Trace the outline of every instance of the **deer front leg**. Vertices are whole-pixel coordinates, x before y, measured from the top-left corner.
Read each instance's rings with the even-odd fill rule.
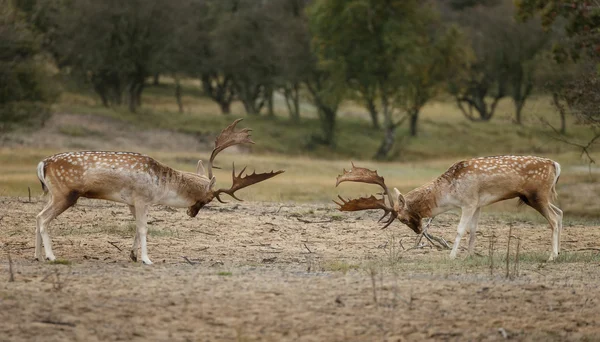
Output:
[[[131,205],[130,204],[129,209],[132,215],[136,221],[136,232],[134,235],[134,240],[131,251],[130,252],[130,258],[133,262],[137,262],[137,251],[139,244],[139,236],[137,232],[137,222],[136,218],[135,207]]]
[[[476,239],[476,231],[480,212],[480,208],[477,208],[470,222],[470,234],[469,239],[468,254],[471,255],[473,254],[475,241]]]
[[[147,243],[146,239],[147,235],[147,219],[148,205],[144,203],[144,204],[135,204],[136,221],[136,225],[137,229],[136,238],[138,239],[141,249],[141,259],[144,264],[151,265],[152,263],[148,256],[147,251]],[[134,241],[134,247],[135,245],[135,239]]]
[[[455,259],[456,257],[460,241],[471,221],[477,208],[475,207],[462,207],[462,213],[460,222],[458,226],[457,233],[454,244],[452,250],[450,254],[450,259]]]
[[[43,244],[47,260],[54,261],[56,258],[53,253],[52,248],[52,243],[48,233],[48,228],[51,221],[75,203],[77,199],[65,200],[57,200],[56,198],[52,198],[46,207],[37,215],[36,220],[36,258],[41,261],[41,252],[40,239]]]
[[[561,235],[563,227],[562,225],[563,215],[563,211],[556,206],[552,204],[550,204],[550,208],[557,214],[558,232],[557,250],[557,254],[560,253],[560,249]]]

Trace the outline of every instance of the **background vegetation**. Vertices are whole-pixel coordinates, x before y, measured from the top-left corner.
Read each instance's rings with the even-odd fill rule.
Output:
[[[598,84],[600,7],[589,1],[487,0],[262,0],[129,0],[125,1],[65,0],[0,0],[0,134],[29,134],[45,124],[52,113],[82,114],[108,118],[141,131],[158,128],[179,132],[206,140],[235,118],[244,116],[261,142],[251,148],[258,155],[278,155],[280,159],[264,156],[267,166],[281,166],[281,155],[300,157],[284,162],[289,168],[296,164],[322,170],[308,159],[343,159],[323,167],[342,168],[349,159],[394,162],[381,167],[407,189],[431,178],[459,158],[506,153],[547,155],[568,163],[580,163],[579,152],[592,163],[598,131]],[[0,190],[9,195],[32,179],[24,168],[52,150],[20,151],[23,157],[15,158],[15,151],[4,149],[1,156],[12,163],[1,168]],[[330,198],[329,182],[310,177],[305,180],[324,184],[315,191],[293,197],[301,200]],[[104,136],[88,127],[71,124],[59,128],[66,137]],[[397,162],[416,164],[413,175],[393,173]],[[593,175],[573,175],[572,183],[593,183]],[[165,158],[178,164],[177,150]],[[296,191],[307,188],[295,183]]]

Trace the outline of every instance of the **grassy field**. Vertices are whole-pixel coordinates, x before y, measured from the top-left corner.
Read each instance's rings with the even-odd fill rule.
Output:
[[[144,106],[136,113],[129,113],[126,108],[105,109],[92,96],[79,93],[64,93],[60,102],[55,107],[55,111],[60,112],[105,116],[138,126],[142,129],[161,128],[195,134],[215,134],[236,117],[245,117],[244,124],[253,128],[255,136],[260,137],[261,143],[253,147],[255,153],[272,153],[326,159],[346,159],[363,160],[372,158],[382,140],[382,133],[372,128],[365,109],[351,102],[344,104],[339,112],[336,133],[336,143],[334,147],[319,146],[311,142],[311,135],[321,134],[314,107],[303,101],[302,122],[294,124],[289,121],[283,99],[277,95],[275,99],[276,118],[262,116],[252,117],[244,115],[242,105],[234,103],[230,117],[220,114],[218,106],[207,98],[199,96],[199,89],[188,83],[185,88],[187,95],[183,97],[186,112],[178,113],[171,86],[167,85],[149,88],[143,95]],[[559,117],[546,96],[531,98],[524,110],[524,126],[517,126],[512,122],[513,108],[511,100],[505,99],[499,103],[496,116],[489,122],[469,122],[450,99],[443,99],[430,103],[423,109],[418,138],[408,138],[406,124],[398,129],[396,146],[390,155],[390,161],[411,161],[512,153],[522,154],[529,153],[552,155],[573,151],[573,147],[554,139],[552,129],[541,122],[540,117],[558,127]],[[569,121],[567,139],[583,143],[592,134],[588,129]],[[69,130],[79,134],[85,130],[72,127]]]
[[[406,127],[401,127],[398,132],[396,148],[388,161],[375,162],[371,158],[380,141],[381,133],[371,128],[366,112],[355,104],[347,102],[340,111],[337,132],[337,143],[335,147],[314,146],[309,143],[311,134],[320,132],[314,109],[308,103],[303,103],[303,118],[299,124],[292,124],[285,115],[285,108],[281,98],[276,97],[276,109],[278,114],[275,118],[243,116],[241,105],[235,103],[231,117],[219,114],[218,107],[208,99],[198,95],[198,85],[188,80],[185,85],[185,114],[177,113],[171,85],[150,87],[144,95],[144,107],[137,113],[130,113],[124,108],[107,109],[100,106],[93,96],[80,93],[66,92],[55,107],[56,112],[107,117],[114,121],[113,125],[121,123],[132,126],[136,130],[163,129],[193,134],[210,142],[222,128],[237,117],[245,117],[242,126],[252,128],[256,143],[249,154],[223,153],[217,162],[226,168],[216,172],[219,185],[227,185],[230,181],[229,167],[234,160],[238,166],[246,165],[261,172],[273,169],[285,169],[286,173],[266,183],[243,191],[242,195],[249,200],[311,202],[328,202],[339,194],[346,196],[371,193],[376,190],[368,185],[346,184],[338,189],[334,187],[336,176],[353,161],[359,165],[379,170],[388,183],[405,192],[434,178],[460,159],[486,155],[505,154],[532,154],[554,158],[563,165],[563,173],[559,182],[560,204],[568,215],[594,217],[600,217],[600,205],[596,199],[600,192],[597,182],[599,168],[592,165],[591,171],[576,149],[551,137],[552,130],[539,122],[540,116],[556,125],[558,116],[545,97],[536,97],[529,101],[524,113],[525,125],[520,127],[512,123],[512,103],[507,100],[500,103],[496,117],[489,123],[468,122],[452,102],[444,101],[433,102],[423,109],[419,137],[410,139],[406,135]],[[28,186],[34,196],[40,195],[40,187],[35,174],[35,166],[44,156],[65,150],[57,147],[35,148],[25,146],[16,148],[0,148],[0,196],[28,196]],[[181,150],[147,149],[142,151],[173,167],[190,171],[194,169],[197,159],[207,159],[209,150],[193,151],[183,146]],[[58,133],[68,139],[75,138],[106,139],[104,132],[92,130],[84,124],[68,123],[58,127]],[[591,133],[586,128],[569,121],[567,140],[585,141]],[[491,211],[514,211],[514,202],[494,206]]]
[[[405,126],[398,131],[398,145],[388,161],[372,161],[381,133],[370,128],[365,111],[349,102],[341,109],[336,147],[311,146],[310,135],[320,132],[313,107],[303,103],[303,120],[291,125],[279,97],[277,118],[245,117],[237,103],[230,118],[220,115],[212,102],[195,94],[197,85],[186,81],[185,114],[176,113],[170,86],[150,87],[144,97],[144,107],[137,113],[100,107],[91,96],[67,92],[55,107],[55,118],[39,131],[23,130],[2,138],[10,143],[0,149],[0,337],[9,341],[36,340],[43,336],[48,340],[291,341],[517,340],[530,341],[596,340],[600,331],[599,286],[600,168],[586,163],[575,149],[548,136],[551,130],[538,122],[539,115],[555,124],[557,117],[544,97],[533,99],[526,110],[526,126],[517,128],[511,121],[511,102],[503,101],[492,123],[473,123],[465,120],[451,102],[439,101],[424,108],[420,137],[408,140]],[[60,151],[107,146],[146,153],[177,169],[193,171],[199,158],[207,160],[214,136],[237,116],[246,118],[240,126],[251,127],[257,144],[246,150],[227,150],[218,156],[217,187],[229,187],[231,164],[260,172],[283,169],[286,173],[237,193],[245,202],[210,203],[193,219],[184,210],[153,206],[149,213],[148,250],[154,265],[145,267],[128,259],[136,226],[126,205],[84,198],[54,221],[49,230],[58,262],[33,261],[35,219],[45,203],[36,174],[36,164],[46,156]],[[378,171],[388,183],[404,192],[431,180],[462,158],[505,153],[532,154],[553,158],[562,164],[558,203],[565,213],[559,259],[547,263],[551,241],[547,222],[538,213],[511,200],[486,207],[481,215],[474,255],[467,256],[468,237],[463,237],[458,258],[450,261],[447,251],[424,242],[418,246],[415,234],[399,222],[381,231],[377,212],[339,212],[331,201],[339,195],[351,198],[380,191],[373,185],[345,183],[335,188],[335,178],[352,162]],[[429,232],[452,242],[460,216],[455,210],[435,218]],[[569,140],[585,141],[590,132],[569,122]]]

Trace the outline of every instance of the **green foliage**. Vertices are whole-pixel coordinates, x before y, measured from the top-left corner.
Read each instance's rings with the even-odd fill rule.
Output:
[[[539,15],[543,28],[550,29],[557,24],[563,24],[564,33],[567,37],[556,41],[553,51],[556,64],[551,71],[546,73],[547,87],[553,94],[555,104],[563,114],[568,111],[574,114],[586,123],[596,127],[600,122],[600,112],[598,108],[600,104],[600,98],[596,91],[600,75],[597,68],[600,64],[600,45],[597,40],[600,33],[600,5],[584,0],[575,0],[567,2],[559,0],[517,0],[518,14],[522,20],[528,20]]]
[[[140,0],[122,1],[112,0],[104,1],[83,0],[65,3],[51,19],[56,27],[52,35],[53,43],[53,51],[62,69],[91,86],[100,97],[105,106],[122,104],[125,95],[131,111],[135,111],[141,103],[141,96],[146,78],[159,68],[162,56],[169,45],[174,20],[172,19],[177,13],[170,3],[158,0],[144,1]]]
[[[376,156],[380,158],[387,156],[394,144],[394,132],[398,124],[394,118],[394,112],[399,108],[415,113],[435,94],[441,78],[445,77],[449,66],[447,62],[452,61],[458,55],[444,49],[452,45],[450,36],[444,36],[445,28],[435,29],[439,26],[439,20],[430,7],[422,5],[417,1],[392,1],[358,0],[348,1],[337,0],[333,1],[317,1],[310,7],[309,20],[311,31],[313,35],[313,46],[320,67],[328,71],[336,83],[345,83],[350,90],[349,94],[361,101],[370,112],[374,126],[378,128],[378,113],[382,112],[384,120],[384,137]]]
[[[52,79],[39,45],[40,36],[27,24],[22,13],[12,6],[9,0],[0,0],[0,131],[12,129],[17,125],[31,125],[43,123],[49,115],[49,106],[56,98],[58,94],[57,88]]]

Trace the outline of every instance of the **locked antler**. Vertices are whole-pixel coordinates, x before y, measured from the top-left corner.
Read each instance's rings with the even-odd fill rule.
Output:
[[[236,124],[243,120],[242,118],[236,120],[222,131],[215,141],[215,147],[212,152],[208,165],[208,176],[211,180],[213,176],[212,172],[214,160],[217,154],[227,148],[236,145],[246,143],[253,144],[256,143],[250,139],[250,134],[251,129],[245,128],[239,131],[234,131]],[[233,164],[232,177],[233,183],[231,189],[221,189],[212,192],[214,196],[219,202],[224,203],[220,198],[220,194],[224,193],[229,195],[237,200],[242,201],[234,195],[234,192],[241,189],[273,177],[285,171],[282,170],[275,172],[262,173],[258,174],[254,172],[252,174],[242,177],[242,175],[246,169],[246,167],[236,176],[235,171],[235,167]]]
[[[212,171],[213,167],[213,163],[215,158],[218,153],[229,147],[240,144],[247,143],[251,144],[255,144],[255,142],[251,140],[250,135],[251,129],[245,128],[238,132],[234,131],[235,127],[243,118],[237,119],[226,128],[222,130],[221,134],[216,138],[215,143],[215,147],[212,152],[210,158],[208,165],[208,178],[211,179],[213,175]]]
[[[233,183],[230,189],[220,189],[213,192],[214,196],[220,203],[226,203],[220,199],[220,194],[223,193],[227,194],[239,201],[243,201],[236,197],[234,193],[238,190],[273,177],[284,172],[282,169],[276,172],[272,171],[267,173],[262,173],[258,174],[254,172],[252,174],[242,177],[242,175],[246,169],[245,166],[236,177],[235,170],[235,165],[233,165],[232,175]]]
[[[356,199],[346,200],[339,196],[338,196],[343,203],[334,202],[340,206],[339,211],[355,211],[373,209],[380,209],[384,210],[384,214],[377,222],[381,222],[386,216],[390,215],[383,228],[382,229],[386,228],[395,220],[398,215],[397,211],[394,208],[394,202],[391,193],[385,183],[384,178],[378,175],[377,171],[373,171],[362,167],[356,167],[352,162],[352,169],[349,171],[343,170],[343,174],[338,176],[336,180],[336,187],[341,183],[345,181],[361,182],[365,183],[374,184],[381,186],[384,192],[382,193],[383,197],[379,199],[372,195],[369,197],[363,197]],[[387,195],[390,206],[388,206],[385,202],[385,195]]]

